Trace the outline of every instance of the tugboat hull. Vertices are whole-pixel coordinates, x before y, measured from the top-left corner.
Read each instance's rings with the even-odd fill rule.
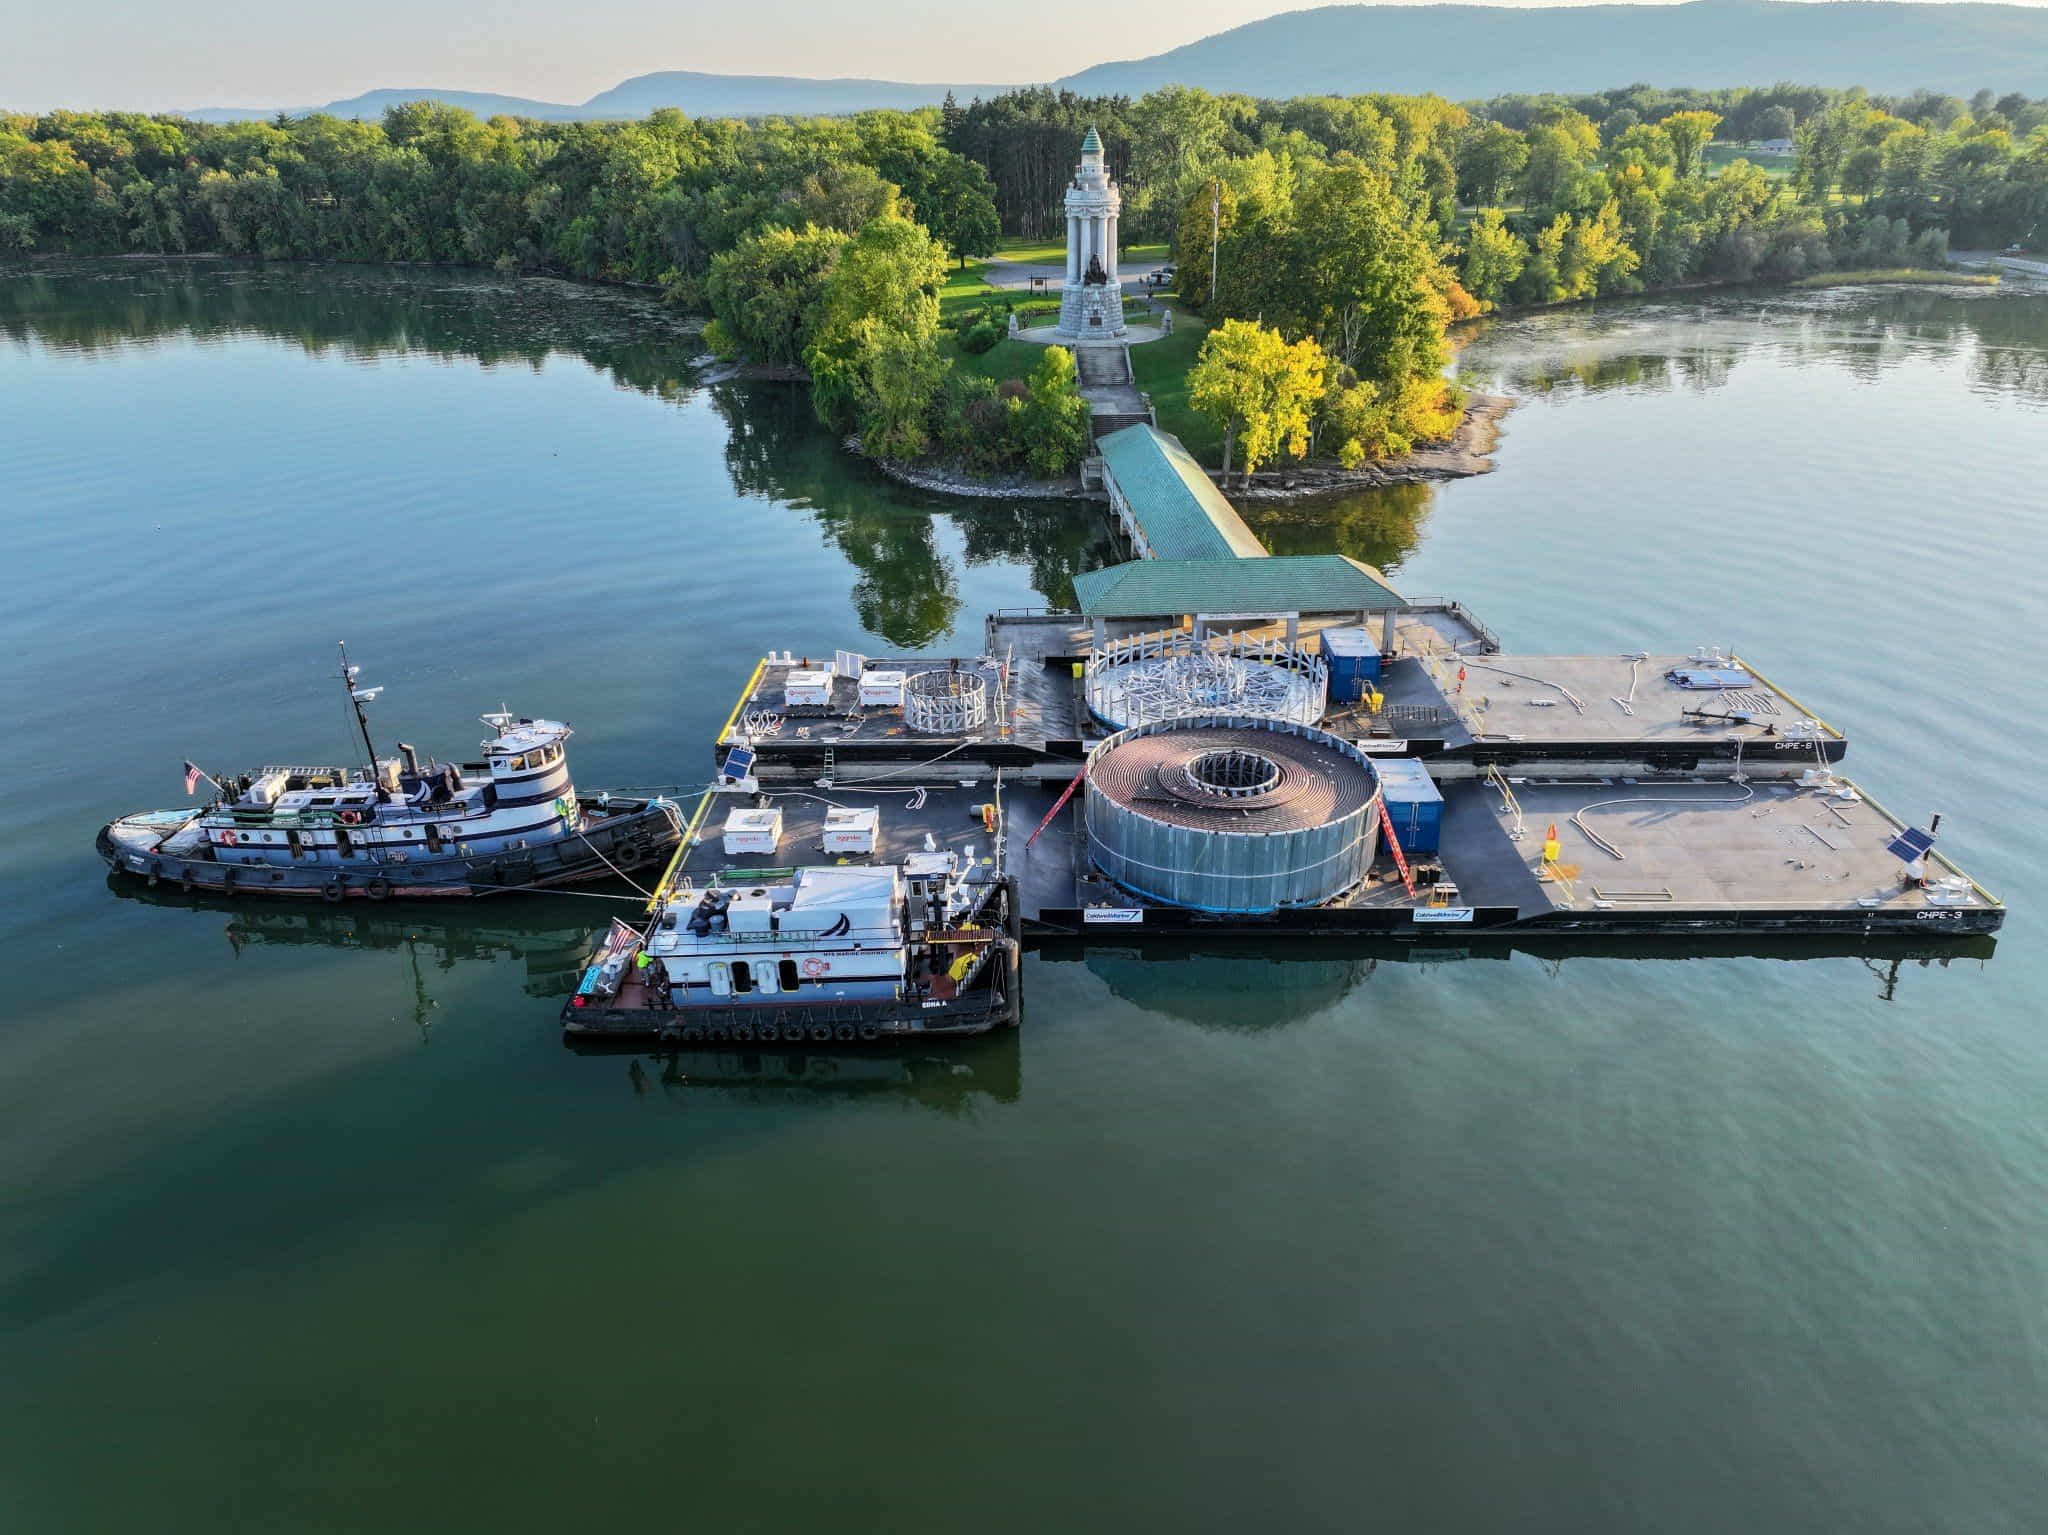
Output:
[[[116,873],[140,879],[154,888],[166,885],[217,895],[296,898],[329,901],[444,898],[470,898],[517,890],[532,890],[656,871],[681,838],[681,816],[669,800],[610,797],[603,814],[573,834],[519,849],[483,855],[365,859],[359,868],[309,862],[302,865],[224,862],[210,854],[182,855],[164,853],[158,845],[188,817],[169,822],[150,815],[127,817],[101,827],[95,849]]]
[[[786,996],[754,1002],[660,1010],[637,1004],[634,997],[594,1003],[579,995],[563,1008],[564,1037],[574,1040],[633,1039],[688,1045],[731,1043],[764,1047],[853,1047],[975,1036],[1016,1025],[1020,1021],[1019,942],[1007,935],[993,956],[983,985],[960,997],[943,1000],[910,998],[811,1003]]]

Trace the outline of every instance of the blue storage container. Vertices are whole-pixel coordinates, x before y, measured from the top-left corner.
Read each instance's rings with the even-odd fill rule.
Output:
[[[1330,668],[1329,695],[1332,703],[1354,703],[1361,700],[1369,683],[1377,682],[1381,674],[1381,657],[1377,642],[1367,629],[1359,627],[1326,628],[1320,632],[1320,651]]]
[[[1405,855],[1435,854],[1440,848],[1443,797],[1419,758],[1384,759],[1374,758],[1384,802],[1397,839]]]

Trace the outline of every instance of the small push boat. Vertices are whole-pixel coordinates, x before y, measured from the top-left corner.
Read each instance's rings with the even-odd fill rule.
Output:
[[[99,831],[96,848],[112,869],[147,881],[216,894],[316,898],[328,901],[467,897],[625,876],[658,866],[681,838],[682,814],[666,797],[578,796],[566,762],[567,724],[499,711],[479,717],[491,734],[481,744],[480,760],[456,764],[421,758],[413,746],[398,742],[395,755],[377,754],[364,708],[382,689],[361,688],[343,650],[342,675],[369,760],[362,766],[271,765],[220,780],[186,762],[187,793],[206,780],[217,796],[203,807],[140,812],[111,821]]]
[[[647,1036],[680,1044],[847,1045],[917,1041],[985,1033],[1019,1021],[1019,916],[1014,883],[946,851],[912,855],[900,863],[722,870],[705,887],[663,886],[644,931],[614,919],[561,1015],[566,1035],[575,1040]]]

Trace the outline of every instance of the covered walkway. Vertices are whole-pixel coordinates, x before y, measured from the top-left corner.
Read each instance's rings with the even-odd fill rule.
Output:
[[[1141,423],[1105,434],[1095,444],[1102,461],[1104,482],[1120,526],[1140,559],[1181,560],[1265,559],[1269,552],[1176,436]]]

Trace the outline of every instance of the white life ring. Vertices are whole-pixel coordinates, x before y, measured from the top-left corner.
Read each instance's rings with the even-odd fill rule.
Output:
[[[829,963],[821,957],[811,956],[802,961],[801,970],[805,977],[815,980],[825,975],[830,969]]]

